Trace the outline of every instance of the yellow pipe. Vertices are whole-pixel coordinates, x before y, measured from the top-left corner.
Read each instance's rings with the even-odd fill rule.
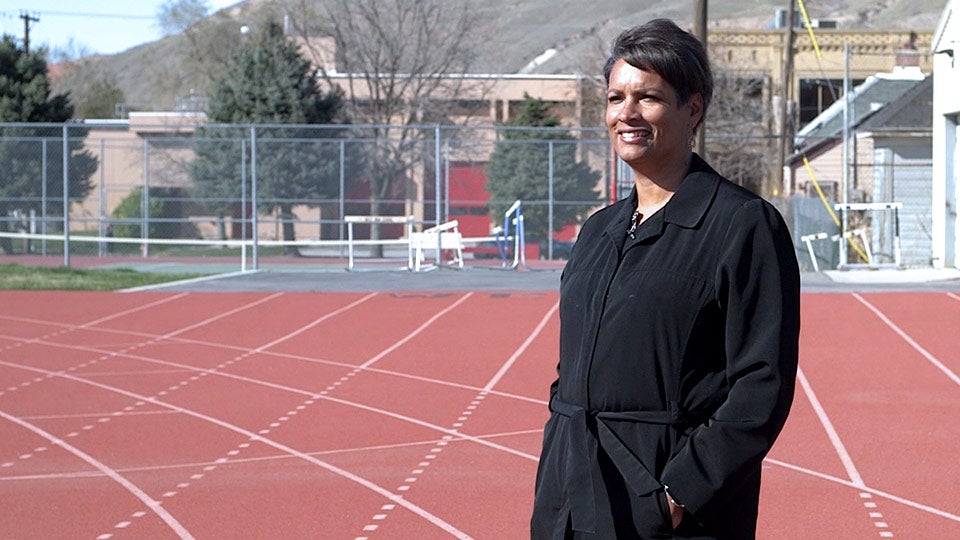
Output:
[[[822,59],[822,55],[816,38],[812,28],[812,25],[804,4],[803,0],[798,0],[798,4],[800,8],[805,24],[807,30],[813,45],[818,61]]]
[[[806,170],[811,179],[820,199],[830,215],[834,222],[838,227],[841,225],[840,220],[830,205],[815,176],[812,168],[805,154],[802,158]],[[869,258],[863,250],[853,241],[851,237],[846,238],[848,243],[857,253],[860,258],[865,262],[870,263]]]

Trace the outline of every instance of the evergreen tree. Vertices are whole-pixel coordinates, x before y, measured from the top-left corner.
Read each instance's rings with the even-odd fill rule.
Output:
[[[27,123],[65,123],[73,117],[73,109],[66,94],[51,95],[43,49],[28,53],[18,45],[12,36],[4,35],[0,41],[0,124],[0,171],[0,230],[8,231],[17,229],[20,216],[28,216],[32,210],[39,216],[45,211],[52,215],[62,215],[63,203],[63,144],[62,129],[58,126],[28,126]],[[91,189],[91,178],[99,162],[89,151],[83,150],[83,140],[87,133],[86,129],[71,126],[68,139],[69,195],[72,200],[83,200]],[[8,239],[0,239],[0,251],[12,253],[12,242]],[[46,162],[46,171],[42,170]]]
[[[277,212],[282,222],[284,240],[294,240],[294,204],[309,204],[308,200],[336,196],[339,188],[339,141],[343,129],[315,129],[306,124],[341,124],[341,96],[336,93],[323,94],[316,84],[310,64],[300,53],[296,45],[284,37],[281,26],[271,21],[264,29],[230,55],[227,69],[222,77],[215,81],[210,97],[209,114],[211,125],[198,130],[195,135],[196,159],[191,169],[197,195],[213,210],[221,214],[234,210],[241,190],[242,166],[247,163],[247,178],[250,177],[250,130],[236,125],[255,125],[257,141],[257,187],[260,212]],[[289,248],[287,253],[298,254],[296,248]]]
[[[486,187],[491,196],[491,202],[488,206],[495,220],[502,219],[503,213],[516,199],[523,201],[524,228],[527,239],[537,241],[548,239],[550,180],[550,146],[553,145],[553,226],[554,232],[583,218],[582,212],[599,202],[598,182],[601,175],[576,159],[577,147],[574,137],[560,129],[508,129],[501,132],[502,138],[496,145],[486,169],[487,182]],[[525,94],[525,98],[518,111],[505,125],[512,128],[560,128],[559,118],[550,114],[549,104]]]

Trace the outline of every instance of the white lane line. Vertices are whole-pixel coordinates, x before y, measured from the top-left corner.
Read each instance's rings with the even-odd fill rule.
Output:
[[[330,319],[347,311],[371,299],[380,293],[373,292],[347,305],[330,312],[301,327],[296,330],[249,351],[248,356],[257,353],[262,352],[270,348],[299,335]]]
[[[180,293],[169,297],[163,298],[137,306],[133,308],[111,314],[80,325],[79,328],[86,328],[147,309],[177,300],[186,296],[189,293]]]
[[[32,340],[4,334],[0,334],[0,338],[26,343],[35,343],[47,346],[118,356],[199,372],[202,368],[193,365],[179,364],[133,354],[128,351],[118,355],[115,351],[86,346],[71,345],[45,341],[41,338]],[[372,367],[362,369],[374,373],[467,390],[479,391],[481,388],[459,383]],[[276,351],[262,351],[261,354],[283,359],[294,360],[334,367],[339,367],[351,369],[357,368],[356,364],[351,364],[307,356]],[[181,337],[166,337],[169,341],[182,344],[205,346],[217,349],[247,352],[248,348],[228,344]],[[492,390],[488,393],[507,398],[546,405],[545,399],[537,398]],[[152,339],[159,338],[156,334],[99,328],[100,332],[123,334]],[[197,376],[206,376],[207,372],[201,372]]]
[[[947,293],[947,296],[959,301],[960,301],[960,296],[957,295],[953,293]]]
[[[161,364],[178,366],[199,371],[201,376],[214,375],[296,394],[305,395],[388,416],[447,434],[510,453],[526,459],[537,461],[538,457],[510,448],[483,440],[481,438],[467,435],[455,430],[449,430],[440,426],[388,411],[354,402],[340,399],[325,395],[318,395],[314,392],[297,388],[210,369],[206,369],[143,357],[136,355],[124,354],[128,357]],[[55,372],[44,370],[30,366],[12,363],[0,360],[0,365],[58,376],[73,378],[65,372]],[[52,346],[63,346],[55,343],[48,343]],[[70,346],[69,349],[76,349],[76,346]],[[541,400],[535,400],[539,403],[546,403]],[[82,348],[89,350],[97,350],[92,348]],[[146,399],[140,396],[136,399]],[[153,400],[145,400],[153,403]]]
[[[0,410],[0,416],[8,421],[16,424],[28,430],[71,453],[94,467],[126,489],[140,500],[159,517],[182,539],[193,539],[194,537],[180,524],[178,520],[163,508],[160,502],[151,497],[138,487],[111,468],[84,452],[36,426]]]
[[[278,442],[222,420],[198,412],[119,388],[62,372],[55,372],[27,366],[17,366],[25,369],[41,372],[98,388],[180,412],[186,415],[224,428],[303,460],[318,466],[328,471],[358,484],[374,492],[403,507],[456,538],[469,539],[468,535],[425,509],[362,477]],[[1,365],[15,365],[8,362],[0,361]],[[209,466],[203,470],[213,470],[216,466]]]
[[[850,480],[849,485],[862,489],[859,496],[863,499],[868,499],[872,496],[867,491],[867,487],[832,423],[827,415],[825,410],[812,388],[802,369],[798,368],[797,379],[801,386],[842,463]],[[882,523],[884,529],[888,528],[888,524]],[[874,504],[865,508],[875,508]],[[879,527],[878,522],[874,520],[874,524]]]
[[[384,351],[369,360],[360,367],[352,371],[351,375],[361,372],[363,368],[368,367],[391,351],[425,329],[431,324],[469,298],[474,293],[469,293],[458,300],[453,304],[433,316],[413,332]],[[405,493],[410,492],[412,485],[431,463],[426,461],[421,461],[418,469],[413,469],[410,474],[402,481],[405,482],[394,489],[398,492]],[[423,459],[436,457],[442,450],[452,436],[446,435],[439,441],[434,441],[433,447],[429,450],[430,454]],[[361,528],[365,532],[372,532],[379,528],[378,523],[368,523]],[[387,520],[388,514],[378,513],[369,520],[374,522]],[[461,427],[463,423],[453,423],[453,427]],[[460,420],[466,419],[461,413]],[[326,396],[328,392],[322,392],[321,395]],[[361,536],[355,538],[367,538]]]
[[[497,384],[534,340],[542,331],[560,305],[558,301],[550,309],[526,339],[503,364],[487,384],[460,414],[452,425],[455,433],[460,433],[460,430],[491,389]],[[431,461],[422,461],[410,472],[411,476],[404,479],[404,484],[395,489],[401,492],[408,492],[417,480],[419,475],[423,474]],[[423,459],[433,459],[443,451],[444,447],[448,445],[450,441],[454,439],[454,435],[448,433],[441,438]],[[362,531],[369,531],[376,530],[377,524],[367,524]],[[375,521],[385,519],[386,514],[377,514],[371,519]],[[523,456],[536,461],[537,457],[526,454]],[[459,439],[463,440],[464,436],[460,434]]]
[[[421,446],[434,446],[438,443],[435,438],[429,440],[345,448],[307,452],[311,455],[319,457],[323,456],[349,454],[387,450],[393,450]],[[5,475],[0,478],[0,483],[8,481],[14,481],[60,479],[102,478],[102,474],[92,471],[76,471],[78,472],[14,475]],[[119,473],[131,473],[154,472],[166,470],[185,469],[190,470],[208,465],[212,462],[202,462],[200,463],[185,463],[169,465],[157,465],[116,469]],[[230,464],[240,464],[295,459],[291,455],[268,455],[255,457],[229,459]],[[536,429],[504,432],[484,435],[477,438],[484,438],[488,439],[510,437],[537,433],[542,434],[543,428]],[[469,440],[463,437],[453,436],[447,440],[451,442]],[[198,473],[190,476],[189,480],[198,480],[203,478],[204,474]],[[427,467],[431,463],[425,462],[419,462],[418,467]],[[249,448],[251,443],[244,443],[237,446],[244,448]],[[168,411],[169,414],[180,414],[175,411]]]
[[[265,350],[303,333],[323,322],[352,308],[376,296],[379,293],[371,293],[362,298],[323,316],[302,327],[279,338],[273,340],[254,349],[244,351],[244,354],[230,362],[224,363],[222,367],[231,364],[237,360]],[[470,293],[432,318],[413,332],[370,361],[382,358],[386,353],[407,342],[425,329],[443,315],[467,299],[473,293]],[[169,333],[163,336],[154,336],[151,341],[157,341],[180,333],[192,327],[188,327],[173,333]],[[177,495],[176,491],[165,492],[163,497],[170,498]],[[351,372],[348,376],[341,378],[341,381],[346,381],[356,373]],[[269,428],[258,431],[262,435],[270,433]],[[274,422],[269,427],[274,428],[281,426],[280,422]],[[408,490],[409,486],[401,486],[398,491]],[[183,489],[189,485],[180,484],[178,488]],[[221,458],[218,463],[226,462],[227,458]],[[161,391],[158,395],[165,395],[167,391]]]
[[[82,364],[70,367],[66,371],[75,371],[79,367],[88,367],[108,358],[116,357],[161,341],[169,336],[174,336],[182,332],[205,325],[222,318],[226,315],[231,314],[254,307],[279,296],[284,293],[276,293],[217,315],[167,334],[156,336],[146,341],[130,345],[118,351],[111,351],[103,354],[99,358],[93,359]],[[140,310],[140,308],[134,308],[92,321],[80,326],[62,328],[57,332],[47,335],[54,335],[65,334],[80,329],[92,328],[93,324],[113,319]],[[45,337],[29,339],[24,343],[45,343]],[[147,304],[155,306],[171,299],[185,296],[181,294],[160,301]],[[81,430],[88,431],[93,430],[95,425],[84,425]],[[98,423],[108,422],[110,418],[99,418]],[[158,391],[158,395],[163,396],[168,395],[168,391]],[[74,346],[67,346],[71,350],[82,350],[81,348]],[[20,386],[27,386],[32,383],[24,381]],[[1,390],[0,395],[5,394]]]
[[[954,514],[877,489],[863,485],[857,485],[848,480],[768,457],[763,460],[764,462],[805,474],[862,491],[918,510],[942,517],[949,520],[960,523],[960,515]],[[873,503],[869,506],[865,503],[868,508],[875,508],[877,504]]]
[[[960,387],[960,377],[914,340],[905,332],[894,323],[872,304],[857,293],[853,293],[854,297],[870,310],[905,341],[925,358],[942,372],[956,384]]]
[[[257,300],[226,311],[221,312],[214,316],[210,317],[174,331],[164,334],[158,336],[150,341],[157,341],[169,338],[210,324],[217,321],[268,302],[286,293],[278,292]]]
[[[368,360],[359,366],[356,366],[358,370],[366,369],[376,363],[387,355],[408,342],[431,325],[437,320],[451,311],[464,302],[475,293],[469,292],[460,298],[455,302],[432,316],[417,328],[409,333],[409,334],[378,354]]]
[[[540,334],[550,321],[559,306],[559,301],[552,306],[544,316],[528,337],[506,362],[502,365],[500,369],[490,380],[483,389],[484,392],[489,392],[502,378],[513,365],[518,358],[523,354],[530,345]]]
[[[71,345],[41,340],[30,340],[31,343],[75,351],[95,352],[101,354],[118,356],[165,366],[197,372],[197,377],[205,377],[210,374],[203,368],[188,364],[182,364],[134,354],[128,351],[119,354],[115,351],[86,346]],[[362,370],[403,379],[407,379],[466,390],[480,391],[482,388],[465,384],[373,367],[369,367]],[[357,368],[356,364],[350,364],[306,356],[275,351],[261,351],[265,355],[334,367],[340,367],[350,369]],[[217,349],[232,350],[243,352],[249,350],[248,348],[202,340],[174,337],[170,341],[183,344],[210,347]],[[543,399],[491,390],[490,394],[511,399],[544,405],[548,403]],[[28,342],[27,339],[0,333],[0,337],[16,341]],[[143,337],[157,337],[152,335],[129,333]]]
[[[798,368],[797,377],[805,393],[843,465],[845,470],[853,485],[860,486],[865,486],[863,479],[853,463],[852,459],[847,451],[833,425],[807,379],[802,370]]]
[[[466,434],[454,429],[448,429],[441,426],[390,411],[377,408],[358,403],[327,396],[321,396],[321,398],[326,400],[393,418],[429,429],[467,441],[498,450],[527,460],[538,461],[538,456],[533,455],[502,445],[488,441],[480,437],[473,436]]]
[[[82,329],[89,329],[106,332],[110,332],[113,330],[97,328],[93,326],[107,321],[181,298],[190,293],[182,293],[171,297],[166,298],[78,325],[58,323],[47,321],[0,315],[0,319],[54,326],[59,328],[58,333]],[[146,338],[151,342],[175,337],[180,334],[203,326],[237,313],[257,306],[285,294],[286,293],[279,292],[218,314],[193,324],[165,334],[153,334],[125,331],[115,332],[118,333]],[[36,338],[23,338],[20,340],[26,343],[42,342],[47,336]],[[131,345],[130,349],[143,347],[146,343]]]
[[[98,324],[170,302],[176,300],[188,295],[188,293],[180,293],[175,295],[163,298],[150,302],[125,310],[101,317],[97,319],[80,324],[66,324],[61,321],[51,321],[5,315],[0,315],[0,319],[33,324],[49,326],[53,326],[59,329],[58,332],[69,330],[85,329]],[[35,339],[43,339],[47,336],[43,336]]]

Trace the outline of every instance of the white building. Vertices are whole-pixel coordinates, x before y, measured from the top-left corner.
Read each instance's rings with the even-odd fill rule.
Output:
[[[932,220],[933,264],[937,268],[960,267],[959,251],[960,225],[957,218],[958,206],[957,178],[960,174],[960,138],[957,133],[960,122],[960,76],[960,27],[960,0],[949,0],[938,23],[932,42],[934,69],[933,114],[933,213]]]

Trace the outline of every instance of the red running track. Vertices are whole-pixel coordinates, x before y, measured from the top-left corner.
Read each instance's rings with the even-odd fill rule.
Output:
[[[526,538],[537,456],[557,352],[557,293],[81,293],[0,291],[0,538]],[[759,538],[960,538],[960,470],[955,453],[960,444],[960,351],[960,296],[952,293],[804,294],[800,376],[793,414],[765,465]]]

